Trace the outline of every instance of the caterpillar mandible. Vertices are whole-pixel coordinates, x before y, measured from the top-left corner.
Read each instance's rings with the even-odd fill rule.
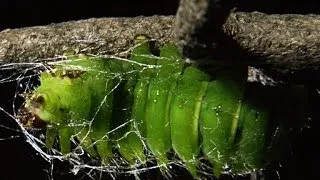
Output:
[[[229,67],[211,74],[193,64],[186,64],[174,43],[169,43],[161,47],[159,56],[153,55],[148,39],[144,36],[138,36],[135,41],[136,47],[132,50],[129,62],[116,58],[104,58],[80,54],[68,56],[66,62],[55,66],[53,71],[43,72],[40,77],[41,85],[27,96],[24,108],[39,119],[46,122],[46,147],[52,148],[55,137],[59,138],[61,153],[66,154],[71,152],[71,138],[75,136],[87,153],[94,157],[100,158],[102,164],[107,165],[114,156],[112,149],[116,148],[122,157],[130,164],[135,164],[137,160],[143,163],[147,161],[145,150],[149,150],[154,156],[159,165],[169,163],[167,154],[171,149],[184,162],[187,169],[194,178],[198,177],[197,169],[200,164],[199,158],[202,154],[212,163],[215,175],[219,176],[222,172],[243,173],[264,168],[268,160],[270,152],[276,151],[268,146],[270,139],[268,135],[273,134],[277,126],[282,126],[276,123],[270,129],[270,111],[265,102],[266,99],[262,93],[249,94],[251,86],[246,84],[247,72],[246,67]],[[160,166],[161,171],[165,174],[166,166]]]

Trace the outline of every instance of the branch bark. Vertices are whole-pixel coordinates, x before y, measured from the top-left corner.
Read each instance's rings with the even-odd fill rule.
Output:
[[[73,21],[42,26],[29,27],[18,29],[10,29],[0,32],[0,63],[32,62],[38,60],[43,60],[61,55],[65,52],[79,48],[83,53],[102,54],[115,54],[126,50],[132,45],[132,41],[137,34],[143,34],[147,35],[161,43],[165,43],[170,39],[172,30],[173,16],[162,16],[142,17],[124,18],[93,18],[85,20]]]
[[[140,34],[145,34],[156,40],[161,44],[173,40],[173,32],[174,16],[158,16],[144,17],[125,18],[95,18],[84,20],[67,22],[63,23],[17,29],[10,29],[0,32],[0,64],[41,61],[58,56],[69,50],[79,48],[83,52],[97,54],[113,54],[123,52],[129,48],[135,35]],[[231,12],[223,26],[223,31],[243,52],[248,53],[252,60],[251,65],[264,67],[274,70],[278,73],[288,75],[294,72],[309,71],[318,71],[320,64],[320,16],[316,15],[296,15],[292,14],[282,15],[271,15],[255,12],[250,13],[240,12]],[[228,48],[224,52],[238,58],[238,53],[229,53],[234,51],[230,47],[221,45]]]
[[[223,27],[226,34],[234,39],[238,43],[240,47],[247,51],[250,55],[255,56],[258,60],[257,64],[271,65],[277,68],[284,73],[291,73],[291,72],[304,70],[317,71],[320,66],[320,16],[311,14],[307,15],[286,14],[282,15],[269,15],[257,12],[247,13],[238,12],[230,15]]]

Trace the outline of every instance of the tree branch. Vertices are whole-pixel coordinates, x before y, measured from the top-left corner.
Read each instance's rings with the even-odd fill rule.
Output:
[[[319,69],[320,65],[320,15],[298,15],[294,14],[274,15],[269,15],[257,12],[247,13],[238,12],[231,14],[224,25],[224,32],[235,40],[241,48],[249,52],[249,54],[259,59],[257,64],[262,64],[271,65],[275,68],[284,73],[290,73],[296,71],[306,70],[315,71]]]
[[[126,50],[132,45],[132,41],[137,34],[145,34],[158,41],[163,43],[169,40],[172,30],[173,16],[151,16],[153,17],[115,18],[94,18],[85,20],[65,22],[64,23],[52,24],[45,26],[39,26],[16,29],[10,29],[0,32],[0,63],[25,62],[30,62],[38,60],[52,58],[61,55],[65,52],[79,48],[82,52],[96,54],[115,54]]]
[[[69,50],[79,48],[83,53],[104,54],[113,54],[123,52],[129,48],[135,35],[140,34],[145,34],[156,40],[161,44],[173,39],[173,30],[174,16],[153,16],[151,17],[115,18],[95,18],[84,20],[67,22],[63,23],[17,29],[10,29],[0,32],[0,64],[8,64],[8,63],[41,61],[58,56]],[[306,71],[317,71],[320,65],[320,16],[314,15],[268,15],[256,12],[251,13],[239,12],[232,12],[228,17],[223,25],[223,32],[239,46],[240,50],[250,55],[252,60],[250,64],[265,67],[285,75],[295,72]],[[230,47],[222,45],[227,54],[231,54],[235,57],[239,57]]]

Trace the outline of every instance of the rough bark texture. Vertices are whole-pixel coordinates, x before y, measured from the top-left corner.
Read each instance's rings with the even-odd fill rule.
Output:
[[[102,18],[68,22],[43,26],[32,27],[17,29],[10,29],[0,32],[0,64],[5,64],[15,62],[23,62],[40,61],[60,55],[69,50],[79,48],[83,52],[97,54],[113,54],[121,52],[129,48],[135,35],[140,34],[145,34],[156,40],[161,44],[174,39],[173,35],[174,16],[153,16],[151,17],[115,18]],[[268,15],[256,12],[251,13],[237,12],[231,12],[223,26],[223,31],[227,38],[231,39],[231,46],[229,40],[225,41],[228,45],[224,45],[222,40],[218,50],[212,52],[221,53],[222,57],[230,56],[234,59],[240,59],[243,53],[250,56],[245,56],[247,60],[250,59],[249,64],[259,67],[265,67],[281,74],[290,75],[294,72],[310,71],[317,71],[320,65],[320,16],[314,15]],[[212,50],[216,47],[210,47],[208,51]],[[236,50],[235,46],[239,46],[238,51]]]
[[[297,15],[293,14],[275,15],[268,15],[256,12],[248,13],[237,12],[230,15],[224,26],[224,32],[233,38],[239,45],[241,47],[260,60],[252,63],[271,65],[284,73],[288,73],[297,71],[306,70],[315,71],[319,69],[320,65],[320,15]]]
[[[209,50],[213,55],[218,53],[217,49],[223,41],[225,34],[222,30],[222,26],[225,22],[228,16],[233,5],[233,0],[180,0],[179,7],[176,14],[174,28],[174,37],[178,45],[185,56],[197,61],[209,55]]]
[[[126,50],[132,45],[132,41],[137,34],[145,34],[158,41],[163,43],[169,40],[172,32],[173,16],[160,16],[144,17],[126,18],[94,18],[85,20],[65,22],[64,23],[52,24],[45,26],[39,26],[16,29],[10,29],[0,32],[0,63],[23,62],[29,62],[37,60],[43,60],[61,55],[65,52],[79,48],[83,52],[97,54],[115,54]]]

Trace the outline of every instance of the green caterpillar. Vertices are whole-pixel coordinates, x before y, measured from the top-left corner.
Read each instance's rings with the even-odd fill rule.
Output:
[[[116,148],[122,157],[130,164],[135,164],[138,160],[144,164],[147,160],[145,150],[151,151],[160,167],[161,171],[165,173],[168,160],[167,153],[172,149],[181,160],[185,163],[186,167],[193,177],[198,177],[197,169],[200,164],[199,157],[203,154],[213,165],[215,175],[219,176],[223,171],[230,171],[234,173],[245,173],[263,168],[268,160],[267,152],[268,136],[276,128],[268,128],[270,113],[268,107],[264,106],[265,102],[257,95],[248,95],[247,91],[251,88],[246,85],[246,67],[238,67],[217,71],[213,75],[196,66],[185,63],[175,45],[170,42],[161,48],[159,57],[152,54],[149,41],[143,36],[138,36],[135,42],[136,46],[131,53],[130,62],[115,58],[106,59],[82,54],[67,56],[69,61],[55,66],[54,71],[44,72],[40,75],[41,84],[26,99],[25,110],[47,123],[46,138],[46,145],[49,149],[53,146],[55,137],[59,136],[61,153],[66,154],[71,152],[71,139],[75,137],[79,143],[91,156],[100,158],[103,165],[107,165],[114,156],[112,148]]]

